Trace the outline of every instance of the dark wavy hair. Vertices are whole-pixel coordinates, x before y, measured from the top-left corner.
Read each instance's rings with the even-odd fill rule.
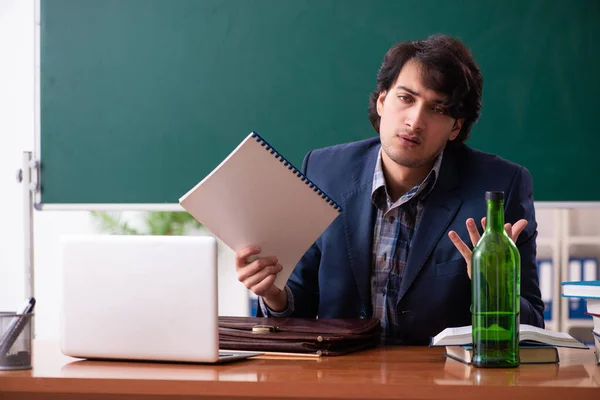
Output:
[[[480,70],[467,47],[457,39],[445,35],[437,34],[430,36],[425,40],[401,42],[395,45],[386,53],[377,75],[377,83],[375,89],[370,96],[368,110],[369,118],[373,127],[379,133],[380,116],[378,115],[376,105],[379,94],[383,91],[388,92],[397,79],[405,63],[413,59],[419,63],[421,67],[423,83],[428,89],[447,95],[446,110],[452,118],[464,120],[460,133],[453,142],[457,144],[462,143],[468,138],[472,126],[478,119],[480,115],[483,80]]]

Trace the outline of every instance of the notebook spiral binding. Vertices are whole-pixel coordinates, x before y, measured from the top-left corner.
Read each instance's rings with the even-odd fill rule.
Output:
[[[320,189],[311,181],[307,177],[282,155],[279,152],[257,133],[253,131],[251,136],[264,148],[268,151],[286,167],[299,178],[316,193],[329,204],[340,213],[343,209],[332,199]]]

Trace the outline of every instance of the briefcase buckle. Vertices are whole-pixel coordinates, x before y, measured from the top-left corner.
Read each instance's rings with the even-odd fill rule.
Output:
[[[269,325],[254,325],[252,329],[252,333],[259,334],[270,333],[275,332],[277,331],[277,327]]]

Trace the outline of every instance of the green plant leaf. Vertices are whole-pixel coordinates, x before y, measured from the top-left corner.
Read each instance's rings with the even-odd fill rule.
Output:
[[[100,230],[112,234],[116,234],[137,235],[141,234],[156,235],[184,235],[189,228],[198,228],[202,226],[187,212],[166,212],[162,211],[158,212],[148,212],[144,215],[146,230],[140,231],[129,226],[127,222],[122,220],[122,215],[119,213],[115,213],[92,211],[91,214],[96,221]]]

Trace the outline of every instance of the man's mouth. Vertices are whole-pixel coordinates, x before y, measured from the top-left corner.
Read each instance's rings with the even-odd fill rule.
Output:
[[[400,134],[399,137],[401,140],[403,142],[410,145],[420,145],[421,143],[421,139],[416,136],[414,136],[406,134]]]

